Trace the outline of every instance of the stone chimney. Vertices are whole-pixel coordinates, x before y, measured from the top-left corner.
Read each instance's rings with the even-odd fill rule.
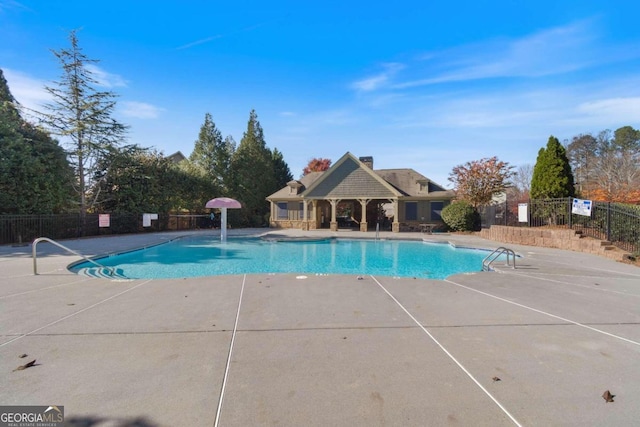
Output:
[[[364,157],[359,157],[360,162],[364,163],[367,166],[371,169],[373,170],[373,157],[371,156],[366,156]]]

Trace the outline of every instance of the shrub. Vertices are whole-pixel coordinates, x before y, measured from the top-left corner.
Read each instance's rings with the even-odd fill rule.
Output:
[[[469,203],[465,201],[456,201],[443,208],[441,216],[446,225],[453,231],[473,231],[480,228],[480,216],[477,210]]]

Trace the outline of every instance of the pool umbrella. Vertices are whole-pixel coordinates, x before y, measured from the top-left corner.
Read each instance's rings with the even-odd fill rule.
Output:
[[[223,198],[215,198],[208,201],[205,206],[207,208],[217,208],[221,210],[221,241],[226,243],[227,225],[227,209],[230,208],[234,209],[241,208],[241,204],[237,200],[229,198],[221,197]]]

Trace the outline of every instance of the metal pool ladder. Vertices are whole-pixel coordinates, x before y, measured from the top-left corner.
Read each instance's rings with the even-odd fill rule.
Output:
[[[513,263],[512,268],[515,269],[516,267],[516,256],[514,251],[508,248],[502,246],[497,248],[493,252],[483,259],[482,266],[482,271],[491,271],[491,265],[500,255],[506,254],[507,258],[507,265],[511,267],[510,257],[513,257]]]
[[[105,269],[108,273],[109,276],[113,276],[114,272],[114,268],[104,266],[69,248],[51,239],[45,237],[41,237],[34,240],[32,244],[32,255],[33,259],[34,275],[38,275],[37,270],[37,244],[42,241],[48,242],[78,256],[95,265],[102,269]]]

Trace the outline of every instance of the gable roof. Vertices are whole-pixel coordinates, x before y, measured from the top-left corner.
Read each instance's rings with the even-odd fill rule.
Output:
[[[295,193],[292,193],[290,189],[291,187],[291,182],[281,189],[267,197],[267,200],[273,199],[284,200],[300,200],[300,192],[307,188],[314,183],[317,179],[321,177],[325,172],[312,172],[306,175],[305,175],[298,180],[294,180],[293,183],[300,183],[294,185],[302,189]]]
[[[362,198],[373,199],[388,199],[405,198],[425,200],[453,199],[455,194],[452,190],[448,190],[433,182],[423,175],[410,168],[374,170],[348,152],[325,172],[313,172],[289,183],[283,188],[267,197],[267,200],[298,201],[313,199],[358,199]]]
[[[370,168],[362,163],[350,153],[348,151],[318,179],[311,184],[301,195],[306,199],[345,198],[394,198],[403,195],[400,191],[383,179]]]
[[[169,159],[173,162],[176,163],[182,162],[180,161],[186,160],[186,157],[180,152],[182,151],[178,151],[168,156],[165,157]]]

